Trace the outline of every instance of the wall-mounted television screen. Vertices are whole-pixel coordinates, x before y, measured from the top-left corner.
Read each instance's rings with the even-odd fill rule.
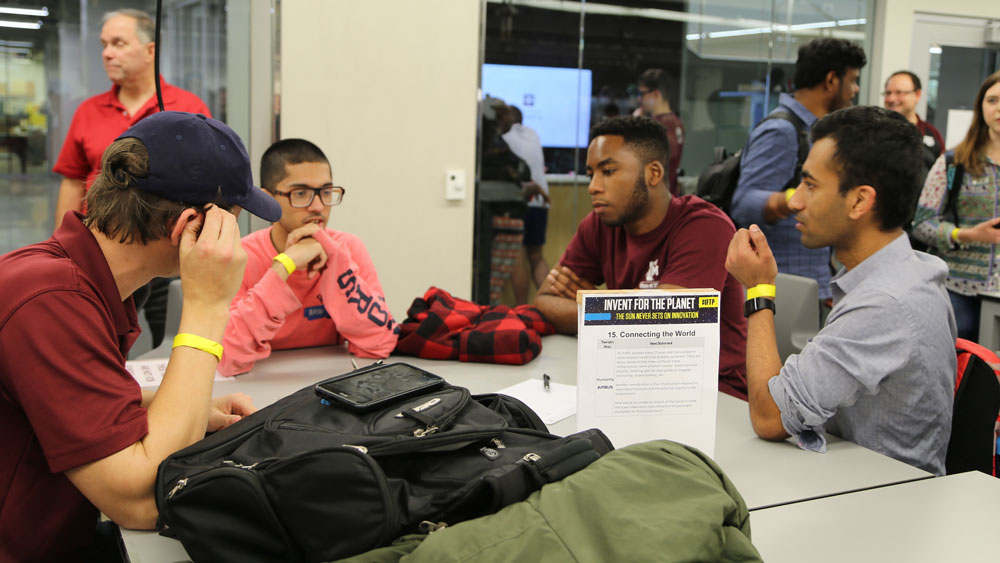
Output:
[[[484,64],[482,74],[482,93],[491,97],[499,98],[509,105],[517,106],[522,112],[524,125],[533,129],[538,133],[543,147],[562,148],[587,147],[591,112],[592,72],[585,69],[493,64]]]

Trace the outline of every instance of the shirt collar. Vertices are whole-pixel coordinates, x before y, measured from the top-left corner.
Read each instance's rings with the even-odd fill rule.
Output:
[[[125,109],[118,99],[118,94],[121,88],[120,85],[112,83],[112,87],[109,91],[105,92],[103,101],[104,105],[110,106],[121,110]],[[161,91],[164,101],[164,106],[175,103],[176,101],[174,93],[174,88],[161,77],[160,80]],[[143,106],[144,109],[152,99],[153,105],[157,105],[155,93]],[[144,110],[140,108],[140,113]]]
[[[808,129],[817,121],[817,117],[803,105],[795,99],[793,95],[788,93],[781,93],[779,97],[779,106],[783,106],[789,110],[801,120]]]
[[[847,294],[859,285],[871,274],[878,269],[885,267],[890,263],[901,261],[913,255],[913,251],[906,233],[901,233],[899,237],[883,247],[849,271],[843,268],[832,278],[830,284],[835,289],[839,289],[843,294]]]
[[[93,234],[82,222],[83,216],[78,211],[66,215],[53,236],[69,257],[94,284],[108,306],[112,316],[117,334],[121,336],[128,333],[133,325],[138,325],[133,301],[131,296],[123,302],[113,275],[101,249]]]

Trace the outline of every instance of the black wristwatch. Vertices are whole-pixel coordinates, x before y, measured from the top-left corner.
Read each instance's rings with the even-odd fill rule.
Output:
[[[768,297],[758,297],[747,300],[744,305],[744,316],[748,317],[755,313],[765,309],[769,309],[776,314],[776,307],[773,299]]]

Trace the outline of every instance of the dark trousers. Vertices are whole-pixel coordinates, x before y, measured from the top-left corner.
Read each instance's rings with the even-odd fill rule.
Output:
[[[978,343],[981,306],[979,296],[968,296],[955,293],[949,290],[948,292],[952,305],[955,316],[957,327],[958,337]]]

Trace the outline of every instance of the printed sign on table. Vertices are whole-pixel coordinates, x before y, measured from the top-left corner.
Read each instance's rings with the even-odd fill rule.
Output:
[[[714,456],[718,378],[720,293],[715,290],[676,290],[587,291],[578,293],[578,428],[583,429],[596,427],[605,432],[617,448],[662,437],[696,447],[710,456]]]

